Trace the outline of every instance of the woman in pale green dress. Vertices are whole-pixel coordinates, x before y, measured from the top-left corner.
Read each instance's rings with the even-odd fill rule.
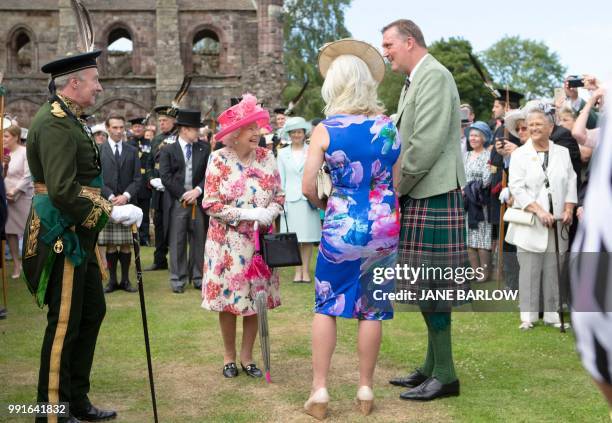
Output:
[[[302,266],[296,266],[295,271],[294,282],[300,282],[307,283],[311,281],[309,264],[312,255],[313,243],[319,242],[321,235],[320,217],[317,208],[312,206],[302,194],[302,179],[305,161],[308,149],[306,142],[306,136],[312,126],[301,117],[288,118],[282,132],[288,135],[291,143],[279,151],[277,158],[282,187],[285,194],[285,207],[287,219],[287,224],[282,213],[280,219],[280,232],[296,232],[299,241],[302,261]]]

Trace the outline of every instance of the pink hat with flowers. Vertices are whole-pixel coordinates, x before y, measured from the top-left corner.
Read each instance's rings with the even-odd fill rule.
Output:
[[[268,124],[270,119],[268,111],[257,104],[257,100],[255,96],[247,93],[243,95],[242,100],[237,104],[229,108],[220,114],[218,118],[218,122],[221,126],[221,130],[215,136],[217,140],[224,141],[224,137],[254,122],[261,128]]]

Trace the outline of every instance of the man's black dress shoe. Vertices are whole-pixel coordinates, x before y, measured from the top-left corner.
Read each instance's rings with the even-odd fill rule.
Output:
[[[5,319],[7,316],[7,310],[4,308],[0,308],[0,319]]]
[[[237,368],[235,363],[231,362],[232,363],[225,364],[223,368],[223,376],[227,378],[234,378],[234,377],[238,376],[238,368]]]
[[[184,287],[179,287],[175,288],[172,288],[173,293],[180,294],[184,293]]]
[[[107,293],[111,293],[118,289],[119,289],[119,285],[114,281],[109,281],[104,289],[104,292]]]
[[[403,377],[399,377],[389,380],[389,383],[396,386],[400,386],[410,388],[416,387],[420,385],[428,379],[428,377],[422,373],[417,369],[409,375]]]
[[[255,363],[248,364],[246,367],[241,363],[242,368],[247,374],[248,375],[252,377],[262,377],[263,375],[262,371],[258,368],[256,367]]]
[[[144,271],[150,271],[163,270],[167,270],[168,268],[168,264],[166,263],[158,264],[160,263],[153,263],[152,265],[144,269]]]
[[[405,400],[428,401],[439,398],[453,396],[458,396],[460,392],[460,388],[459,379],[447,384],[443,384],[435,377],[429,378],[419,386],[400,394],[400,398]]]
[[[130,281],[128,280],[126,281],[122,281],[119,286],[119,288],[131,293],[135,292],[138,290],[136,288],[132,286]]]
[[[89,406],[84,410],[71,410],[72,414],[76,419],[89,422],[93,422],[109,420],[117,418],[117,413],[113,410],[103,410],[99,409],[91,404]]]

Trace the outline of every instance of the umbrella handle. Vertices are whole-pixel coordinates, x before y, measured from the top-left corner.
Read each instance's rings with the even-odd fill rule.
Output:
[[[257,221],[254,222],[254,227],[255,249],[258,253],[260,250],[259,232],[258,230],[259,226]]]

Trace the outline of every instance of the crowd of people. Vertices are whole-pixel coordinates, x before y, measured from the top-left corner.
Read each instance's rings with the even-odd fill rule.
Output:
[[[555,104],[539,98],[518,106],[523,95],[503,88],[494,99],[491,122],[477,121],[470,104],[462,104],[451,73],[428,52],[421,29],[411,21],[399,20],[382,29],[382,50],[393,71],[406,75],[396,115],[387,118],[376,91],[386,71],[383,56],[371,45],[348,38],[322,46],[319,57],[325,118],[313,123],[277,108],[272,129],[269,114],[250,93],[232,100],[218,119],[219,131],[204,126],[200,111],[165,105],[156,106],[157,126],[140,116],[130,117],[112,114],[99,124],[87,123],[81,114],[100,91],[94,52],[59,60],[42,68],[53,78],[52,100],[36,115],[24,148],[20,128],[13,122],[4,130],[4,184],[8,210],[5,232],[13,262],[13,278],[21,277],[21,256],[30,289],[49,310],[49,322],[42,351],[39,402],[65,401],[71,403],[74,417],[92,421],[115,417],[116,413],[95,408],[87,398],[87,388],[70,390],[70,384],[88,382],[97,333],[106,309],[100,274],[109,273],[104,293],[136,291],[130,280],[132,224],[138,223],[140,244],[156,248],[150,270],[168,270],[169,290],[182,295],[189,286],[202,291],[202,308],[217,313],[223,341],[223,377],[234,378],[242,371],[253,377],[263,376],[252,354],[257,332],[256,295],[264,291],[269,310],[281,305],[280,280],[276,269],[255,269],[260,234],[275,231],[296,233],[302,265],[295,267],[293,283],[314,283],[314,315],[312,329],[313,382],[304,412],[322,420],[328,413],[327,379],[336,342],[336,316],[359,320],[357,343],[359,370],[357,402],[363,415],[370,414],[374,402],[373,379],[382,337],[382,321],[393,318],[394,307],[388,299],[382,301],[372,295],[372,277],[377,268],[430,265],[484,269],[476,283],[491,280],[501,262],[506,289],[519,289],[520,330],[533,329],[542,311],[545,324],[561,327],[559,304],[567,301],[559,287],[559,265],[571,245],[581,216],[590,160],[600,138],[598,130],[605,94],[595,77],[584,76],[587,101],[565,80],[565,96]],[[389,383],[408,389],[399,396],[406,400],[426,400],[459,395],[460,387],[452,357],[451,310],[462,301],[408,300],[420,308],[427,331],[427,348],[423,364],[408,375],[394,378]],[[409,283],[386,276],[378,286],[382,291],[470,290],[470,284],[426,277]],[[60,341],[78,363],[61,362],[59,376],[53,380],[52,351]],[[333,189],[327,198],[318,194],[317,181],[321,166],[326,165]],[[50,146],[47,139],[67,132],[76,143]],[[71,318],[61,315],[66,289],[73,292]],[[64,259],[48,265],[39,261],[52,250]],[[238,316],[242,316],[242,341],[237,354],[236,329]],[[61,324],[69,327],[66,341],[56,339]],[[313,245],[319,245],[315,269],[310,268]],[[85,299],[82,290],[89,289],[96,294]],[[65,278],[71,271],[75,284]]]

